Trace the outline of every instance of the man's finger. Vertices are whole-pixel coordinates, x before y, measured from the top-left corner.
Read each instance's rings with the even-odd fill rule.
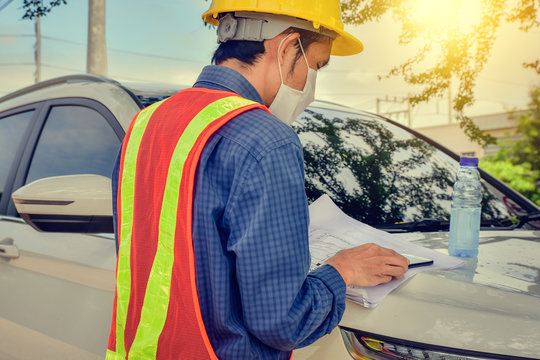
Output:
[[[378,284],[375,285],[387,283],[393,279],[394,277],[390,275],[381,275],[378,277],[380,281]]]
[[[398,266],[386,265],[383,271],[384,276],[385,275],[388,275],[394,277],[400,277],[406,272],[406,268],[405,268]]]
[[[408,268],[409,263],[408,259],[401,255],[396,253],[396,255],[394,256],[386,256],[384,259],[384,263],[388,265],[401,267]]]

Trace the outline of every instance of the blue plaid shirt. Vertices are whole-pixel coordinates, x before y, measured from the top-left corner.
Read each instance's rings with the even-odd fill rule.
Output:
[[[345,309],[345,282],[332,266],[326,265],[309,273],[310,259],[308,244],[308,206],[304,188],[304,169],[301,143],[292,128],[264,110],[254,109],[233,118],[210,138],[201,155],[197,170],[194,195],[193,233],[198,292],[202,316],[212,346],[220,359],[288,359],[292,349],[308,345],[332,330],[338,323]],[[229,68],[218,66],[206,66],[194,86],[234,92],[245,98],[263,103],[256,89],[239,73]],[[113,192],[116,194],[118,162],[113,179]]]

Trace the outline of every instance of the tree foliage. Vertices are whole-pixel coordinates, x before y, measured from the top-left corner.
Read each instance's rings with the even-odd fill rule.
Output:
[[[516,142],[501,142],[498,152],[483,159],[480,166],[497,177],[506,182],[512,187],[526,196],[534,202],[540,205],[540,190],[539,186],[540,182],[540,85],[529,92],[531,99],[529,112],[519,117],[518,132],[524,136]]]
[[[539,180],[540,171],[532,171],[529,164],[514,164],[507,160],[499,160],[495,161],[483,159],[480,163],[481,168],[508,184],[512,188],[526,196],[538,205],[540,205],[540,191],[535,183]]]
[[[22,17],[23,19],[27,19],[31,20],[37,18],[35,17],[40,17],[44,16],[50,12],[53,8],[59,6],[63,4],[67,4],[67,0],[50,0],[47,4],[42,0],[23,0],[23,7],[24,13]]]
[[[469,137],[483,146],[496,140],[491,136],[483,133],[465,114],[464,109],[474,103],[474,89],[478,75],[485,66],[496,38],[496,33],[502,24],[509,23],[516,24],[519,30],[526,31],[540,26],[539,15],[540,0],[379,0],[342,0],[342,9],[345,22],[351,24],[361,24],[380,20],[385,14],[391,14],[401,25],[400,44],[418,46],[418,52],[404,63],[394,66],[385,77],[400,76],[408,83],[421,86],[422,90],[409,100],[413,105],[437,97],[443,96],[453,81],[458,83],[458,93],[453,100],[453,107],[461,126]],[[540,71],[539,59],[526,59],[524,66]],[[478,11],[473,13],[466,7],[476,2]],[[463,21],[464,16],[469,23]]]

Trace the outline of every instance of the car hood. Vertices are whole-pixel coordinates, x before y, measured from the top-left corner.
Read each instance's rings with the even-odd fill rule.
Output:
[[[540,359],[540,231],[482,231],[481,235],[479,255],[477,259],[465,259],[466,264],[460,268],[444,271],[426,271],[415,275],[390,294],[375,309],[367,309],[358,304],[349,301],[340,326],[398,339],[438,346],[497,354],[528,357]],[[448,232],[431,233],[411,233],[395,235],[401,238],[447,254]]]
[[[442,271],[436,272],[436,276],[477,284],[484,285],[512,292],[527,294],[533,296],[540,297],[540,231],[482,231],[480,237],[479,258],[463,258],[465,265],[451,271]],[[400,234],[396,236],[434,250],[447,254],[449,232],[435,232],[433,233],[414,233]]]

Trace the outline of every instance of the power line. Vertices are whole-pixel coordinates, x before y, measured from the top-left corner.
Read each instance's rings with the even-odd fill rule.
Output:
[[[76,72],[84,72],[83,70],[77,69],[72,68],[64,67],[48,64],[41,64],[41,66],[45,67],[58,69],[71,71]],[[0,66],[35,66],[35,63],[31,62],[20,62],[16,63],[0,63]]]
[[[36,35],[32,34],[0,34],[0,37],[33,37]]]
[[[374,99],[372,98],[370,98],[370,99],[362,101],[363,102],[358,103],[352,107],[356,107],[362,109],[364,108],[366,104],[371,103],[372,103]]]
[[[110,51],[145,57],[150,57],[160,59],[175,61],[196,63],[199,64],[203,62],[201,61],[187,58],[159,55],[137,51],[126,50],[117,48],[107,47],[107,50]],[[42,35],[42,39],[65,43],[77,46],[85,46],[88,44],[85,43],[69,40],[51,36]],[[482,76],[478,78],[490,81],[500,83],[526,87],[531,86],[528,84],[519,83],[498,79],[489,78]],[[324,72],[342,73],[346,73],[350,74],[355,73],[364,73],[360,71],[354,71],[342,69],[334,69],[332,70],[328,69]],[[0,34],[0,37],[35,37],[35,34]],[[358,94],[346,93],[339,93],[340,96],[355,96]],[[14,0],[6,0],[9,2],[4,5],[4,7]],[[375,93],[365,94],[366,95],[381,95]],[[0,4],[0,10],[3,8]],[[363,94],[359,96],[365,95]]]
[[[112,48],[108,48],[108,50],[118,52],[134,55],[139,56],[156,58],[175,61],[186,62],[196,63],[199,64],[204,62],[202,61],[192,59],[176,57],[165,56],[148,53],[139,52]]]
[[[68,44],[86,47],[88,45],[85,43],[83,43],[70,40],[62,39],[54,37],[43,35],[42,34],[42,38],[48,40],[49,40],[66,43]]]
[[[159,55],[137,51],[126,50],[117,48],[107,47],[107,50],[110,51],[128,54],[138,56],[169,60],[173,61],[188,62],[200,64],[202,61],[187,58]],[[81,46],[85,47],[88,45],[85,43],[63,39],[55,37],[42,35],[42,39],[54,41],[68,44],[77,46]],[[0,34],[0,37],[33,37],[36,35],[26,34],[20,34],[14,35],[4,34]]]
[[[366,96],[375,96],[387,94],[387,92],[385,91],[374,92],[364,93],[359,93],[352,91],[348,91],[350,92],[323,92],[319,94],[322,95],[330,95],[349,96],[357,96],[361,97]]]
[[[31,66],[29,65],[33,66],[36,64],[32,63],[24,63],[18,62],[16,63],[0,63],[0,66]]]
[[[43,67],[60,70],[63,70],[76,73],[85,73],[84,69],[78,69],[48,64],[41,64]],[[114,79],[124,79],[128,81],[150,82],[153,80],[139,78],[135,78],[127,76],[111,74],[110,77]],[[35,63],[0,63],[0,67],[3,66],[35,66]],[[5,90],[4,93],[8,93]]]
[[[73,72],[84,73],[85,71],[78,69],[71,68],[59,66],[47,64],[43,64],[42,62],[41,66],[54,69],[70,71]]]

